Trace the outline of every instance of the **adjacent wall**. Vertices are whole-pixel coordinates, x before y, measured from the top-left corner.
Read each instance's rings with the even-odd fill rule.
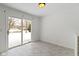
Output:
[[[3,9],[0,8],[0,52],[4,51],[5,50],[7,46],[6,45],[6,35],[5,32],[6,34],[5,28],[6,30],[5,26],[6,24],[4,18],[5,20],[5,14],[3,10]]]
[[[45,41],[49,43],[55,44],[65,47],[73,49],[75,49],[76,43],[77,34],[75,33],[79,33],[79,29],[78,31],[79,27],[79,16],[77,12],[75,10],[75,13],[71,12],[73,13],[69,13],[61,11],[60,12],[52,13],[52,15],[45,17],[42,19],[42,25],[41,36],[41,40],[44,41]]]
[[[39,26],[40,20],[39,21],[40,17],[35,16],[27,13],[22,12],[18,10],[10,8],[6,6],[4,6],[0,4],[0,52],[2,52],[8,49],[8,40],[7,36],[8,24],[8,17],[15,17],[23,19],[23,18],[29,20],[33,21],[32,22],[32,41],[40,40],[39,39],[39,35],[40,29],[39,31],[40,26],[40,24]]]

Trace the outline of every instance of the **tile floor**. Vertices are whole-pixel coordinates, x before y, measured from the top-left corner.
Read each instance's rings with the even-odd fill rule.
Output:
[[[23,45],[9,50],[1,54],[3,56],[74,56],[74,50],[62,47],[52,44],[51,44],[44,42],[38,41],[36,42],[32,42],[28,44]]]

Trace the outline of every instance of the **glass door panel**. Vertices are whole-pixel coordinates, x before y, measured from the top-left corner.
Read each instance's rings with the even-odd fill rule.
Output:
[[[9,48],[16,46],[21,45],[21,19],[12,17],[9,17],[8,24],[9,25],[8,32],[8,44]]]
[[[26,43],[30,42],[31,40],[31,25],[32,25],[30,20],[23,19],[23,44]]]

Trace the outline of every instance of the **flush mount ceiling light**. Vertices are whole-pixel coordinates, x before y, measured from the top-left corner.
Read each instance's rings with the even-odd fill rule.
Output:
[[[44,3],[40,3],[38,4],[39,8],[44,8],[46,4]]]

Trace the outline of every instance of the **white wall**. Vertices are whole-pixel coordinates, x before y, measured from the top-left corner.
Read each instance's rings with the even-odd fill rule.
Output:
[[[19,18],[23,19],[24,17],[25,19],[33,21],[32,22],[32,41],[40,40],[39,39],[39,33],[40,29],[39,31],[40,23],[39,25],[40,21],[39,20],[40,18],[30,14],[19,11],[18,10],[7,7],[0,4],[0,17],[1,15],[0,20],[0,52],[2,52],[8,49],[8,39],[7,35],[8,25],[8,17],[12,17],[10,16]],[[4,14],[4,9],[6,12]]]
[[[5,20],[5,15],[2,8],[1,10],[0,8],[0,52],[5,50],[6,48],[6,35],[5,32],[6,34],[5,28],[6,30],[5,25],[6,24],[4,18]]]
[[[50,15],[46,17],[43,18],[42,21],[41,38],[41,40],[44,41],[55,44],[65,47],[75,49],[77,40],[77,33],[79,33],[79,12],[75,11],[78,10],[79,10],[79,8],[77,9],[75,9],[74,12],[69,12],[71,11],[67,12],[69,10],[65,11],[58,10],[58,12],[54,13],[52,11],[52,15]]]

